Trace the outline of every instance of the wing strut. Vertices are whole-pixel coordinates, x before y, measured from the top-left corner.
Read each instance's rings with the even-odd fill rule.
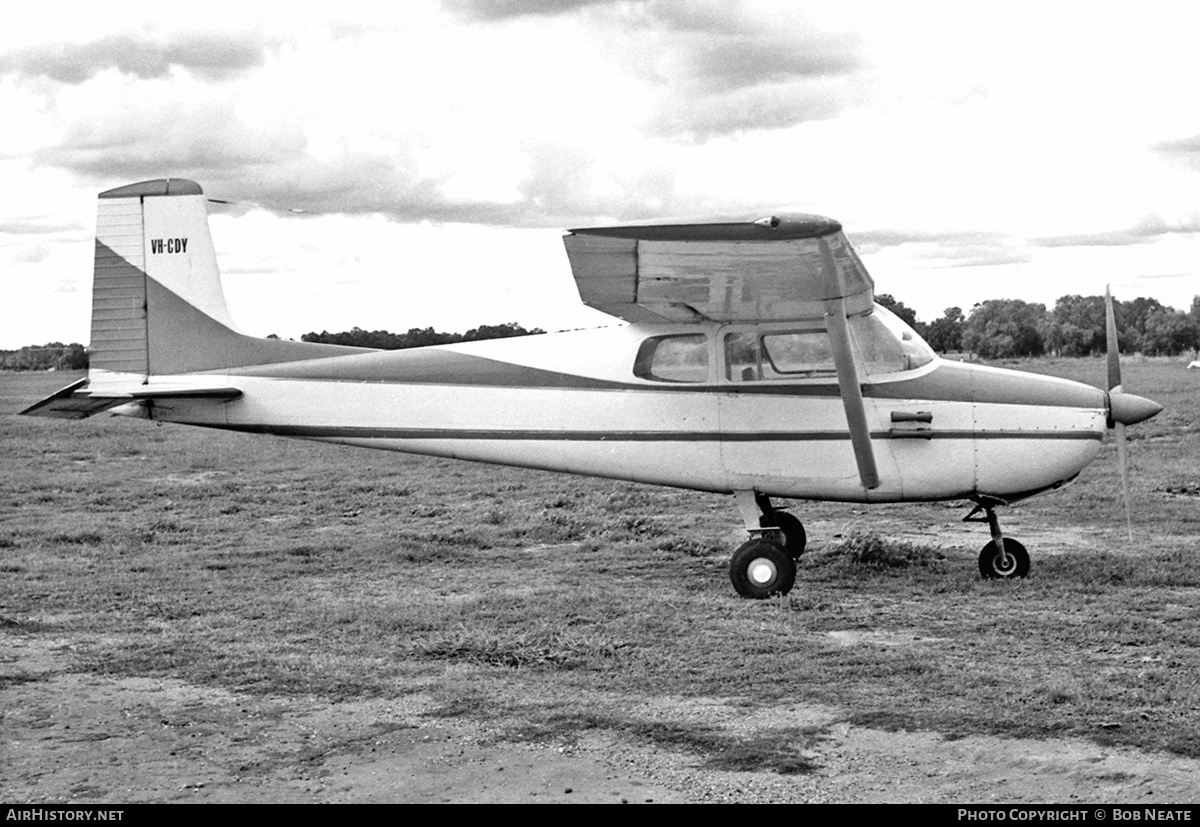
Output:
[[[839,297],[825,302],[825,321],[831,342],[840,391],[861,482],[866,490],[878,487],[879,479],[862,395],[850,339],[844,299],[840,297],[844,291],[840,287],[842,276],[826,243],[821,243],[821,251],[826,260],[826,272],[839,281],[839,289],[833,294]]]

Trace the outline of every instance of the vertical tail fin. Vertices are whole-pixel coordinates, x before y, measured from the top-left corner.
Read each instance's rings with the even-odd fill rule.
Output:
[[[208,221],[207,200],[199,184],[185,179],[157,179],[116,188],[99,194],[93,290],[91,368],[98,370],[149,377],[322,357],[362,351],[351,348],[255,338],[239,333],[226,306]]]
[[[172,351],[181,350],[174,343],[175,334],[207,326],[210,333],[237,332],[226,308],[207,220],[207,208],[202,189],[196,183],[181,179],[160,179],[117,188],[99,194],[93,288],[91,366],[97,369],[137,374],[185,372],[191,360],[175,358],[184,354],[163,352],[164,344]],[[191,309],[220,326],[214,329],[197,316],[181,327],[179,316],[192,316]]]

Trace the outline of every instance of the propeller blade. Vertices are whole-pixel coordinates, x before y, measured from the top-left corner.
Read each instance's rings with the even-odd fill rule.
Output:
[[[1132,542],[1132,526],[1131,505],[1128,482],[1128,452],[1124,422],[1112,415],[1112,397],[1120,398],[1122,390],[1122,382],[1120,366],[1118,340],[1113,302],[1110,285],[1106,285],[1105,302],[1106,324],[1106,337],[1108,388],[1110,395],[1110,416],[1111,424],[1115,431],[1118,453],[1118,461],[1122,492],[1125,508],[1129,538]]]
[[[1115,424],[1115,431],[1118,453],[1118,460],[1122,492],[1124,502],[1129,540],[1133,543],[1132,518],[1128,471],[1128,452],[1126,438],[1126,425],[1118,420]]]
[[[1122,385],[1118,346],[1118,340],[1113,303],[1110,287],[1106,285],[1105,305],[1106,313],[1106,334],[1107,356],[1108,388],[1110,392],[1115,389],[1119,391]]]
[[[1105,302],[1106,320],[1106,341],[1109,400],[1109,424],[1114,430],[1117,444],[1119,470],[1129,539],[1133,543],[1132,512],[1129,485],[1128,453],[1126,425],[1141,422],[1154,416],[1162,410],[1161,406],[1151,400],[1130,394],[1124,393],[1119,358],[1118,340],[1113,301],[1110,288],[1106,286]]]

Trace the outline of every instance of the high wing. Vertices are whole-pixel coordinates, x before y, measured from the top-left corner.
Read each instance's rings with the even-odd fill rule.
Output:
[[[829,311],[829,302],[843,300],[847,316],[869,312],[873,305],[873,282],[836,221],[815,215],[783,214],[764,217],[574,229],[563,239],[582,301],[589,306],[632,322],[694,321],[741,322],[774,321],[820,317]]]
[[[867,490],[880,485],[846,318],[873,310],[873,282],[836,221],[820,216],[796,214],[747,219],[652,224],[570,230],[564,241],[582,301],[591,307],[632,322],[756,322],[824,318],[831,341],[838,381],[861,482]]]

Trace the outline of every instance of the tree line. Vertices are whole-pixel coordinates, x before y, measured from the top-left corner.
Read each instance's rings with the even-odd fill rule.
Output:
[[[29,345],[16,350],[0,350],[0,370],[15,371],[48,370],[80,370],[88,368],[88,356],[83,345],[77,343],[65,344],[58,342],[53,342],[43,345]]]
[[[331,333],[327,331],[305,333],[301,341],[329,343],[388,350],[539,334],[546,332],[539,328],[527,329],[515,322],[497,325],[485,325],[460,333],[441,332],[429,327],[421,329],[413,328],[406,333],[396,334],[384,330],[368,331],[355,327],[350,331]],[[66,344],[55,342],[42,345],[32,345],[9,351],[0,350],[0,371],[83,370],[89,368],[89,358],[84,346],[78,343]],[[279,339],[278,335],[270,334],[267,338]]]
[[[959,307],[948,307],[941,318],[925,323],[918,320],[914,312],[888,294],[878,294],[875,301],[890,309],[915,329],[938,352],[967,352],[984,359],[992,359],[1042,355],[1072,357],[1102,355],[1106,350],[1106,313],[1104,296],[1067,295],[1060,297],[1050,311],[1044,304],[1011,299],[990,300],[977,304],[967,314]],[[1183,311],[1162,305],[1157,299],[1140,297],[1130,301],[1114,301],[1114,318],[1118,333],[1118,345],[1121,352],[1158,356],[1174,356],[1200,349],[1200,298],[1200,294],[1193,299],[1190,310]]]
[[[327,331],[306,333],[301,336],[301,341],[391,350],[531,335],[546,333],[541,328],[527,329],[515,322],[496,325],[484,325],[469,330],[464,333],[448,333],[436,331],[431,327],[410,329],[405,333],[396,334],[383,330],[367,331],[355,326],[349,331],[333,333]]]
[[[876,294],[876,300],[908,323],[938,352],[965,352],[984,359],[995,359],[1045,355],[1071,357],[1102,355],[1105,351],[1106,321],[1104,296],[1067,295],[1059,298],[1051,311],[1043,304],[1011,299],[995,299],[976,304],[967,314],[959,307],[948,307],[940,318],[927,323],[917,319],[915,312],[889,294]],[[1187,311],[1175,310],[1152,298],[1140,297],[1128,302],[1113,300],[1120,351],[1155,356],[1174,356],[1200,349],[1200,294]],[[398,334],[383,330],[367,331],[358,327],[342,332],[304,333],[300,340],[389,350],[540,334],[546,331],[511,323],[479,326],[462,333],[439,332],[431,327],[413,328]],[[7,351],[0,350],[0,370],[17,371],[42,370],[80,370],[88,368],[88,356],[83,344],[54,342]]]

